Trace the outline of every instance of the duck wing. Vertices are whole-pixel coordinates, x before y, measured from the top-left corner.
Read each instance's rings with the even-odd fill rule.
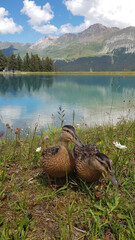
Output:
[[[43,158],[45,156],[53,156],[58,153],[58,152],[60,148],[60,146],[53,146],[55,147],[51,147],[43,150],[42,154]]]
[[[92,144],[87,144],[89,145],[86,145],[82,147],[75,146],[73,150],[73,157],[78,160],[80,161],[84,161],[84,159],[88,159],[93,156],[99,153],[99,152],[96,146]]]
[[[97,156],[101,164],[103,163],[105,167],[105,162],[107,164],[107,168],[108,166],[110,170],[111,169],[110,160],[105,154],[98,152],[97,151],[96,156]],[[100,160],[101,160],[102,161],[100,161]]]

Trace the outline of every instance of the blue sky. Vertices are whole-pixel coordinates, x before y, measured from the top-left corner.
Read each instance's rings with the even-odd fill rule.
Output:
[[[67,33],[77,33],[83,31],[91,25],[96,23],[100,23],[108,27],[117,27],[122,28],[130,26],[135,26],[135,0],[115,0],[111,1],[107,0],[32,0],[0,0],[0,41],[20,42],[23,43],[29,42],[33,43],[37,41],[41,38],[48,35],[57,36]]]

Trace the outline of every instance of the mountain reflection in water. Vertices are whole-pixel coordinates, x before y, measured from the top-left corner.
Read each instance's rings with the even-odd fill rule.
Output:
[[[40,128],[47,128],[48,124],[60,126],[60,121],[58,118],[59,105],[65,110],[65,124],[72,124],[73,118],[73,112],[75,112],[75,123],[85,123],[89,126],[92,126],[96,124],[116,123],[120,118],[124,117],[130,119],[135,119],[135,76],[110,76],[66,75],[9,75],[0,75],[0,130],[4,129],[7,122],[15,128],[20,127],[22,128],[27,127],[34,128],[36,123],[38,122]]]

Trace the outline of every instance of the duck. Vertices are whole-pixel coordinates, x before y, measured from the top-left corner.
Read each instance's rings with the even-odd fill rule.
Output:
[[[68,146],[69,142],[71,142],[80,147],[84,146],[83,145],[79,139],[76,133],[75,128],[71,125],[66,125],[62,127],[60,135],[59,142],[58,146],[53,146],[46,149],[42,151],[42,156],[41,154],[40,162],[41,166],[47,175],[50,184],[50,177],[60,178],[65,176],[74,170],[75,164],[74,159],[71,152],[68,150]]]
[[[91,144],[87,144],[87,145],[81,147],[77,146],[74,147],[73,152],[73,157],[75,160],[75,167],[77,175],[84,181],[92,183],[98,181],[102,175],[106,176],[116,187],[120,187],[120,184],[116,178],[113,172],[112,165],[112,160],[107,156],[99,151],[96,145]]]

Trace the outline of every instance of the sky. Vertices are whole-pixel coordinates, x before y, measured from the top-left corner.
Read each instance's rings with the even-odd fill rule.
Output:
[[[115,0],[111,1],[107,0],[0,0],[0,41],[5,42],[3,41],[16,42],[26,43],[28,42],[33,43],[37,41],[41,38],[45,36],[58,36],[62,35],[66,33],[77,33],[83,31],[91,25],[98,23],[102,24],[108,27],[115,27],[124,28],[130,26],[135,26],[135,0]]]

